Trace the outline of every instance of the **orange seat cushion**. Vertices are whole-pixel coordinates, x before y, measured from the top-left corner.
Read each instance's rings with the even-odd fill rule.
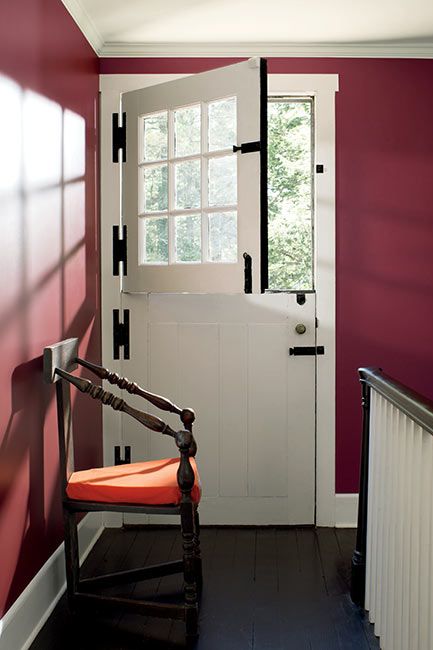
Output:
[[[91,501],[111,503],[130,503],[146,505],[178,505],[181,500],[181,492],[178,485],[176,476],[180,461],[179,457],[107,467],[96,468],[72,473],[68,483],[66,491],[69,498],[82,501]],[[195,475],[195,481],[191,494],[193,502],[199,503],[201,495],[201,484],[195,460],[190,459]]]

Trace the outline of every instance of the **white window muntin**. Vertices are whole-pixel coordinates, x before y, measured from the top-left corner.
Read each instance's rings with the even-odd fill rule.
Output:
[[[209,205],[209,160],[230,156],[236,161],[236,189],[238,184],[238,174],[237,157],[232,148],[227,148],[209,151],[209,137],[208,124],[209,106],[217,102],[233,99],[237,102],[237,97],[233,95],[226,95],[207,102],[197,102],[176,106],[166,110],[160,110],[142,114],[138,118],[139,145],[138,150],[138,198],[139,240],[141,248],[139,255],[140,264],[147,266],[163,266],[179,264],[183,266],[189,264],[236,264],[238,260],[228,261],[214,261],[210,259],[208,215],[212,213],[222,213],[237,212],[237,202],[217,205]],[[200,153],[181,156],[175,156],[175,111],[196,106],[201,107],[200,129],[201,133],[200,141],[201,145]],[[177,216],[189,215],[194,216],[201,213],[201,261],[190,262],[178,261],[176,257],[175,232],[175,220]],[[175,166],[180,163],[194,160],[200,160],[200,206],[188,208],[176,208],[175,201]],[[158,217],[166,217],[168,221],[168,262],[145,262],[144,235],[145,231],[144,220]],[[144,120],[151,116],[167,114],[168,127],[167,132],[167,157],[150,161],[144,161]],[[167,172],[168,210],[145,211],[144,195],[144,170],[163,166],[167,164]],[[235,122],[237,127],[237,104],[235,103]],[[238,245],[239,234],[237,231],[237,259],[239,254]]]

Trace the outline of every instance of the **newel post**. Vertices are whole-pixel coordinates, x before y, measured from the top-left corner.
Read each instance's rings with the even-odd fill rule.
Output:
[[[366,559],[367,525],[368,488],[369,470],[370,417],[370,400],[371,390],[363,375],[362,368],[359,372],[362,389],[362,440],[360,474],[360,483],[358,509],[357,531],[356,546],[352,558],[351,583],[351,598],[354,603],[360,607],[364,607],[365,599]]]

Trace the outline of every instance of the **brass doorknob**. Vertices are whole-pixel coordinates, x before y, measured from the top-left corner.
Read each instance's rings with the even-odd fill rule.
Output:
[[[303,324],[298,324],[295,326],[295,330],[297,334],[304,334],[306,331],[306,326]]]

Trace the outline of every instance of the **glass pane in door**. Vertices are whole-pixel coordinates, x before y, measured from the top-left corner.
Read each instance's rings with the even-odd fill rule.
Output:
[[[269,269],[269,290],[310,290],[314,289],[313,274],[313,212],[314,206],[313,141],[313,101],[311,97],[297,98],[274,97],[269,100],[268,105],[268,243]]]

